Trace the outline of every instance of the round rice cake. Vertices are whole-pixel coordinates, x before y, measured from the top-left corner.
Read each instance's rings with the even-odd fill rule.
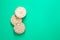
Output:
[[[11,23],[14,25],[18,24],[16,23],[21,23],[22,21],[22,19],[17,18],[14,14],[11,19]]]
[[[25,25],[22,23],[18,23],[20,24],[15,25],[14,30],[17,34],[21,34],[24,33],[25,29]]]
[[[19,7],[15,10],[15,14],[18,18],[22,18],[26,16],[26,9],[23,7]]]

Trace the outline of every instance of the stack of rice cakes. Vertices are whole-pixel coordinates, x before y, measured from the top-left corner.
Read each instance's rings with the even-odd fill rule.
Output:
[[[19,7],[15,10],[15,14],[12,16],[11,21],[11,22],[14,26],[14,30],[17,34],[21,34],[24,33],[25,29],[25,26],[23,22],[22,23],[22,18],[26,16],[26,9],[23,7]]]

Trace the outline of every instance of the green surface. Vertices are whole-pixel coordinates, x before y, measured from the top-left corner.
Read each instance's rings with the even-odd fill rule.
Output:
[[[0,40],[60,40],[60,0],[0,0]],[[13,26],[11,25],[10,20],[11,16],[13,15],[15,10],[18,6],[22,6],[26,8],[27,11],[27,15],[26,16],[23,20],[23,21],[26,26],[26,30],[24,34],[20,35],[15,34],[13,30]]]

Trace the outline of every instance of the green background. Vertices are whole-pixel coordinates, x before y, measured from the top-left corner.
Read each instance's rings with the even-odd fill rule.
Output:
[[[0,0],[0,40],[60,40],[60,0]],[[19,35],[15,33],[14,32],[13,27],[10,22],[11,17],[14,13],[15,9],[19,6],[22,6],[26,8],[27,12],[27,14],[25,18],[23,18],[23,21],[26,27],[26,30],[24,34],[20,35]]]

